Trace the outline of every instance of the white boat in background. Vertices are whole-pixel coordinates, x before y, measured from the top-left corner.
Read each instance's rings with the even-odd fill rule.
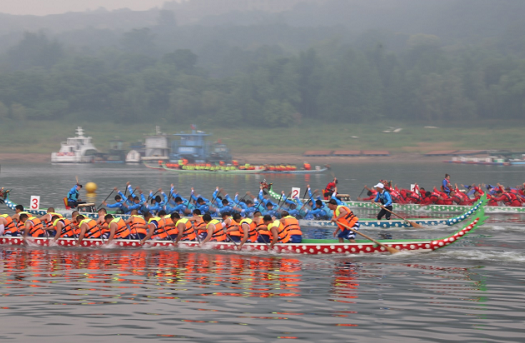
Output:
[[[53,152],[51,155],[51,163],[91,163],[99,152],[92,143],[92,137],[85,137],[83,129],[79,126],[76,130],[77,136],[68,138],[65,142],[61,142],[61,147],[59,152]]]
[[[125,162],[128,163],[140,163],[141,161],[141,156],[139,152],[135,150],[132,150],[128,152]]]

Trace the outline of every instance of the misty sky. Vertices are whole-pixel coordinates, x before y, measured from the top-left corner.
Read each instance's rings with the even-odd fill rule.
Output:
[[[110,10],[122,8],[128,8],[134,10],[145,10],[154,7],[159,7],[167,0],[0,0],[0,13],[31,15],[42,15],[62,13],[70,11],[81,12],[89,9],[94,10],[100,7]]]

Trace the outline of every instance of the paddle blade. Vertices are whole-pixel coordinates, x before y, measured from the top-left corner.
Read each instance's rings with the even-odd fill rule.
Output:
[[[399,253],[400,251],[392,247],[386,246],[387,245],[383,246],[386,248],[389,253],[394,254]]]
[[[417,223],[410,221],[406,221],[414,228],[425,228],[425,227]]]

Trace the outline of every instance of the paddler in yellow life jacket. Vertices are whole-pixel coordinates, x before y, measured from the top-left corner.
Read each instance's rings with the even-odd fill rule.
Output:
[[[288,230],[283,224],[280,220],[276,220],[269,215],[265,215],[263,218],[263,223],[265,223],[258,228],[263,231],[266,230],[270,232],[272,240],[270,244],[270,249],[273,249],[274,245],[279,242],[280,243],[290,243],[290,235]]]
[[[145,225],[138,225],[137,228],[140,229],[145,228],[148,232],[146,236],[141,241],[141,245],[142,245],[153,236],[165,231],[164,225],[164,221],[160,217],[156,217],[151,214],[151,212],[147,212],[144,216],[144,220],[145,219],[147,224]]]
[[[258,238],[257,224],[252,219],[248,218],[243,219],[239,213],[234,213],[233,218],[236,222],[240,223],[239,228],[241,235],[241,241],[238,248],[240,251],[246,242],[256,243]]]
[[[206,224],[207,234],[206,238],[201,242],[201,246],[210,241],[217,242],[223,242],[227,240],[227,237],[224,231],[224,225],[217,220],[213,219],[209,214],[204,214],[202,218]]]
[[[356,233],[343,226],[345,225],[357,231],[358,231],[360,226],[359,219],[348,207],[338,205],[336,199],[331,199],[328,203],[329,209],[333,211],[333,217],[331,221],[337,224],[338,227],[336,231],[334,231],[334,238],[338,232],[341,231],[337,236],[339,238],[339,242],[343,243],[345,238],[352,243],[356,243],[355,239]]]

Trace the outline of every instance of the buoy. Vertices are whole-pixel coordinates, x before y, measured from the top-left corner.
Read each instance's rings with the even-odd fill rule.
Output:
[[[97,187],[96,183],[92,182],[88,182],[85,186],[86,192],[89,193],[95,193],[97,189]]]

